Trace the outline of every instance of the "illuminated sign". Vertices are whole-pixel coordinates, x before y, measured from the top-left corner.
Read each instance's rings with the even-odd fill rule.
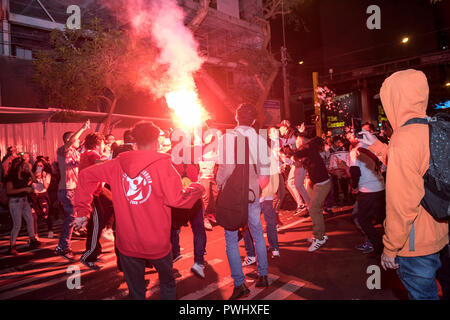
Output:
[[[328,116],[327,119],[328,119],[327,123],[327,127],[330,128],[338,128],[343,127],[345,126],[345,122],[339,122],[337,116]]]
[[[378,105],[378,119],[377,117],[378,123],[382,123],[382,121],[388,121],[388,120],[385,114],[383,107],[380,105]]]

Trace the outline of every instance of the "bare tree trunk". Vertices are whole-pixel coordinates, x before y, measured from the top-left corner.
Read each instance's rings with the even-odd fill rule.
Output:
[[[111,104],[108,115],[106,119],[105,124],[103,131],[103,133],[104,135],[109,134],[110,127],[112,115],[114,113],[117,103],[117,99],[115,96]]]

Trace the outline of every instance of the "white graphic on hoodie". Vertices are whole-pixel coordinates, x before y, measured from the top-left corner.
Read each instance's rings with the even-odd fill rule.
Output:
[[[145,203],[148,199],[151,193],[151,186],[152,180],[150,176],[146,170],[143,170],[137,177],[131,178],[125,173],[122,174],[122,180],[123,188],[126,198],[130,204],[135,205],[141,204]]]

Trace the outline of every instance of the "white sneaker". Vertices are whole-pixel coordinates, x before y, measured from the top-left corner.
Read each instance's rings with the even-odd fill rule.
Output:
[[[273,250],[272,252],[271,250],[272,258],[279,258],[280,256],[280,254],[278,250]]]
[[[54,235],[53,231],[49,231],[48,234],[48,238],[51,239],[55,236]]]
[[[329,238],[325,235],[324,234],[323,240],[313,239],[310,247],[308,248],[308,252],[313,252],[317,250],[325,244],[328,239]]]
[[[257,260],[256,257],[248,256],[244,259],[243,265],[242,263],[242,266],[248,266],[253,264],[256,263]]]
[[[113,230],[110,228],[105,228],[102,230],[102,234],[101,236],[104,240],[114,242],[114,237]]]
[[[203,279],[205,278],[204,269],[205,268],[204,265],[203,265],[196,263],[195,262],[191,269],[192,272],[196,275]]]
[[[206,230],[211,231],[213,230],[213,228],[208,218],[205,218],[204,221],[204,226]]]

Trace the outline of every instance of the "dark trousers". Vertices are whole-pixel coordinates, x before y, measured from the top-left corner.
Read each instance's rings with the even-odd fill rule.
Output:
[[[45,193],[35,194],[32,195],[32,199],[31,203],[32,207],[32,212],[34,223],[35,234],[38,235],[38,221],[40,217],[45,220],[47,225],[48,231],[53,231],[53,221],[51,213],[51,204],[49,195],[46,191]]]
[[[145,270],[146,264],[152,264],[158,272],[160,284],[160,296],[161,300],[176,300],[176,283],[173,274],[173,259],[171,251],[166,257],[154,260],[131,257],[119,253],[121,265],[129,291],[129,297],[134,300],[145,300],[146,289],[145,276]]]
[[[344,200],[347,201],[349,200],[349,187],[348,178],[344,177],[340,177],[333,175],[332,174],[333,190],[335,204],[339,202],[339,187],[342,191],[344,196]]]
[[[101,234],[103,229],[106,225],[109,220],[114,213],[112,204],[110,200],[103,195],[102,194],[94,197],[93,206],[93,210],[87,226],[87,231],[86,250],[81,259],[81,260],[89,262],[95,262],[102,251],[100,241]]]
[[[441,263],[441,267],[437,274],[437,277],[440,284],[442,288],[443,296],[442,295],[442,300],[450,300],[450,245],[448,245],[441,251],[440,255]]]
[[[201,264],[205,263],[204,262],[204,256],[206,245],[206,232],[204,227],[203,210],[203,206],[201,200],[194,205],[193,209],[176,209],[179,210],[193,210],[192,214],[190,217],[189,222],[193,233],[194,251],[194,262]],[[180,229],[172,228],[171,233],[172,253],[174,257],[177,257],[180,253],[179,237]]]
[[[359,192],[357,196],[358,209],[357,218],[360,225],[362,229],[369,239],[374,247],[375,252],[381,253],[383,249],[382,239],[383,233],[378,232],[374,227],[372,220],[375,218],[377,222],[382,222],[385,218],[386,205],[385,202],[385,191],[369,193],[365,193]]]

